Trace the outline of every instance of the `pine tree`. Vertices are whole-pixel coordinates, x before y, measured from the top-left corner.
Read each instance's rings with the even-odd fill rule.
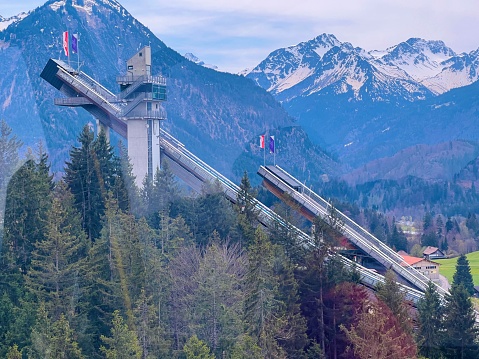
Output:
[[[31,345],[29,349],[28,357],[32,359],[40,359],[51,358],[51,346],[52,324],[47,311],[45,307],[45,303],[40,303],[37,313],[36,323],[32,329],[31,336]]]
[[[215,232],[211,241],[200,261],[198,270],[192,279],[197,283],[197,288],[191,296],[190,302],[191,312],[190,326],[200,337],[204,338],[211,350],[219,356],[224,351],[229,351],[236,340],[242,332],[243,326],[242,318],[243,314],[243,299],[242,290],[246,269],[245,258],[237,244],[229,245],[225,243],[221,244],[219,235]]]
[[[27,274],[27,284],[31,291],[42,301],[46,303],[53,319],[57,321],[62,313],[71,318],[77,314],[79,298],[78,288],[83,288],[82,280],[84,267],[84,260],[87,250],[86,238],[81,229],[79,216],[73,208],[73,199],[63,182],[59,182],[56,188],[51,207],[47,214],[46,221],[46,233],[43,241],[34,243],[31,267]]]
[[[17,344],[14,344],[9,350],[7,354],[6,359],[22,359],[22,351],[19,351],[18,348]]]
[[[50,194],[53,187],[52,178],[48,172],[49,168],[46,164],[47,156],[42,156],[41,161],[37,164],[33,158],[26,161],[12,177],[8,186],[7,192],[4,227],[4,244],[2,248],[4,263],[11,269],[16,266],[23,272],[27,271],[29,267],[34,243],[43,241],[45,234],[45,218],[50,206]]]
[[[393,219],[392,228],[392,232],[390,236],[389,243],[389,245],[397,251],[398,251],[402,250],[407,251],[407,239],[402,230],[403,229],[398,228],[394,220]]]
[[[129,329],[128,325],[124,321],[118,310],[113,313],[111,333],[111,337],[101,336],[101,340],[109,347],[102,346],[100,349],[107,359],[140,359],[142,355],[142,352],[137,339],[135,332]]]
[[[458,259],[456,265],[456,270],[453,277],[453,284],[457,285],[462,284],[471,297],[474,293],[474,286],[470,267],[469,262],[466,256],[463,253]]]
[[[136,287],[135,283],[144,283],[141,260],[139,239],[136,224],[133,217],[124,213],[119,209],[115,200],[110,197],[107,199],[105,215],[103,219],[101,236],[95,241],[88,255],[88,266],[87,279],[90,285],[89,296],[89,317],[95,329],[93,334],[95,343],[98,344],[99,334],[105,334],[106,327],[111,321],[111,315],[115,309],[119,308],[125,313],[130,327],[134,329],[133,305],[134,301],[131,294],[132,290],[140,291],[141,285]]]
[[[459,358],[468,359],[477,358],[479,353],[478,336],[478,330],[476,324],[476,315],[469,295],[463,284],[458,284],[454,283],[446,297],[446,301],[444,309],[444,326],[446,335],[444,336],[442,346],[444,355],[448,358]]]
[[[0,125],[0,228],[2,227],[5,204],[6,191],[8,183],[15,170],[16,170],[19,164],[18,150],[22,147],[22,142],[14,135],[12,135],[12,130],[4,120],[0,120]]]
[[[245,334],[240,337],[235,344],[232,349],[231,354],[231,359],[262,359],[261,349],[258,345],[256,341],[250,336]]]
[[[238,222],[245,241],[246,246],[253,242],[255,235],[255,229],[258,223],[258,210],[255,208],[254,201],[256,194],[253,190],[249,180],[247,172],[245,171],[240,184],[240,189],[237,195],[236,202],[234,208],[238,215]]]
[[[206,344],[202,341],[198,339],[196,335],[193,335],[187,342],[184,347],[183,350],[186,356],[186,359],[213,359],[216,357],[212,354],[210,354],[210,350]]]
[[[443,340],[444,333],[442,320],[443,314],[443,306],[439,295],[437,292],[435,283],[429,282],[423,298],[420,299],[417,306],[418,308],[418,321],[419,327],[417,335],[418,341],[419,351],[424,357],[432,359],[441,358],[441,344]]]
[[[250,246],[248,253],[248,272],[246,277],[245,290],[245,321],[247,330],[247,334],[258,340],[258,345],[262,348],[262,353],[265,358],[283,357],[286,355],[284,351],[280,346],[277,340],[280,336],[281,331],[285,328],[284,317],[285,319],[284,303],[280,298],[278,283],[278,278],[275,274],[274,269],[274,259],[275,249],[266,235],[259,226],[256,230],[254,242]]]
[[[77,342],[74,339],[74,333],[70,326],[68,321],[63,314],[62,314],[58,320],[53,324],[52,328],[52,332],[50,348],[50,352],[51,358],[60,359],[83,359],[84,357],[82,354]]]
[[[328,289],[328,285],[335,286],[334,280],[328,281],[326,259],[329,255],[331,248],[337,244],[342,232],[343,223],[339,217],[337,211],[334,206],[331,206],[328,215],[324,217],[318,217],[314,219],[312,230],[313,230],[312,243],[313,247],[306,257],[306,270],[302,279],[302,295],[303,311],[308,321],[308,328],[311,336],[320,346],[324,352],[326,349],[326,339],[324,295]]]
[[[101,219],[105,210],[105,205],[101,185],[102,178],[99,178],[99,162],[95,161],[94,152],[94,135],[87,125],[83,129],[78,139],[81,147],[73,147],[70,153],[70,162],[66,162],[65,175],[65,181],[69,188],[75,199],[75,205],[82,218],[82,227],[90,239],[94,240],[99,237],[101,229]]]
[[[409,307],[405,300],[405,294],[401,290],[396,280],[396,275],[391,270],[387,270],[385,277],[385,282],[377,285],[376,290],[376,296],[390,308],[392,312],[397,318],[403,330],[407,333],[412,333],[412,320],[409,314]]]

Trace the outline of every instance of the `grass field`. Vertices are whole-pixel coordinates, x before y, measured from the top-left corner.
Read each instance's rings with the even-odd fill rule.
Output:
[[[456,264],[458,257],[454,257],[456,258],[436,260],[434,261],[441,264],[440,269],[440,274],[444,276],[448,279],[449,283],[452,283],[453,276],[455,272],[456,268]],[[469,262],[470,267],[474,285],[479,285],[479,251],[478,251],[467,254],[466,256]]]

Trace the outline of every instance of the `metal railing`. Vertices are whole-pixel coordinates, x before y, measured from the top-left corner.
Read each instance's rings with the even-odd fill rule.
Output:
[[[391,269],[414,285],[422,290],[426,290],[429,280],[426,276],[407,264],[401,256],[341,212],[336,210],[338,216],[344,224],[343,230],[343,234],[366,253],[370,255],[381,263],[387,268]],[[258,172],[279,188],[293,197],[295,201],[315,215],[327,216],[330,212],[332,205],[308,188],[302,185],[302,192],[298,192],[292,188],[265,167],[261,166]],[[444,295],[448,292],[436,285],[438,293]],[[278,166],[275,167],[281,170],[281,171],[300,183],[302,183]],[[305,191],[308,191],[309,196],[305,195]]]
[[[211,182],[218,181],[222,187],[224,194],[234,203],[241,188],[220,173],[205,163],[185,148],[184,145],[163,129],[160,134],[160,144],[163,150],[167,152],[169,157],[182,166],[189,169],[199,179],[204,182]],[[282,226],[287,226],[295,233],[300,244],[310,247],[314,246],[311,237],[296,227],[286,222],[283,218],[259,201],[254,199],[254,205],[259,214],[259,221],[266,226],[271,226],[274,222]],[[361,282],[367,286],[374,287],[379,283],[384,283],[384,277],[338,254],[338,257],[345,266],[351,269],[354,267],[359,271],[361,278]],[[405,293],[407,299],[416,302],[424,295],[419,291],[404,285],[400,284],[401,288]]]

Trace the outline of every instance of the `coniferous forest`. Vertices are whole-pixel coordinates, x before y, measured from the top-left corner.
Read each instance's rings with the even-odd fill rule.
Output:
[[[467,259],[462,258],[449,295],[442,301],[432,284],[415,310],[405,299],[392,272],[386,273],[386,281],[374,292],[360,285],[358,272],[345,269],[329,252],[339,243],[341,225],[334,213],[314,221],[313,246],[307,248],[297,242],[289,226],[261,227],[251,199],[257,195],[245,172],[236,204],[227,201],[215,183],[205,185],[201,194],[191,194],[175,179],[166,162],[151,181],[146,178],[141,189],[137,188],[123,146],[116,153],[101,132],[96,138],[87,125],[79,135],[77,145],[72,147],[62,176],[51,174],[48,156],[42,146],[27,152],[24,159],[20,159],[19,151],[22,145],[3,121],[0,136],[0,180],[4,203],[0,266],[0,358],[235,358],[477,358],[479,354],[478,335],[469,291],[472,280]],[[296,215],[276,202],[276,208],[285,219],[296,222]]]

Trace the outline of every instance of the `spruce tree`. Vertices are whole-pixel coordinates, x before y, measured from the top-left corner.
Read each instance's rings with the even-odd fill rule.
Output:
[[[224,351],[229,351],[243,330],[243,296],[241,290],[243,285],[246,269],[246,259],[239,248],[238,244],[229,245],[225,243],[220,243],[219,235],[215,232],[212,236],[211,243],[207,248],[200,262],[199,268],[192,280],[197,283],[197,288],[191,296],[191,315],[190,326],[200,337],[205,339],[212,351],[219,356]]]
[[[412,333],[412,320],[409,311],[409,307],[405,300],[405,294],[401,290],[398,283],[396,281],[396,275],[390,269],[386,273],[384,283],[379,283],[376,288],[376,296],[391,309],[392,313],[396,316],[403,330],[407,333]]]
[[[457,285],[462,284],[471,297],[474,293],[474,286],[471,271],[467,257],[463,253],[458,259],[456,265],[456,270],[453,277],[453,284]]]
[[[51,193],[53,186],[52,177],[49,173],[49,168],[47,164],[48,159],[46,155],[42,155],[38,163],[32,158],[26,161],[11,178],[7,190],[4,226],[4,234],[2,252],[3,263],[11,270],[16,268],[25,273],[29,267],[34,243],[43,241],[45,234],[45,218],[50,206]]]
[[[70,161],[66,162],[65,175],[65,181],[69,188],[75,199],[75,205],[82,218],[82,227],[90,239],[94,240],[99,237],[101,229],[101,219],[105,210],[105,205],[102,193],[102,180],[98,175],[100,172],[99,165],[99,161],[95,160],[94,151],[94,134],[86,124],[79,136],[78,141],[81,147],[73,147],[70,153]]]
[[[448,358],[456,358],[469,359],[477,358],[479,354],[478,335],[478,329],[476,325],[476,315],[469,294],[463,284],[453,284],[449,292],[446,296],[446,301],[444,309],[444,324],[445,334],[442,346],[444,355]]]
[[[46,216],[46,226],[45,237],[43,241],[34,243],[31,267],[27,274],[27,286],[41,301],[45,302],[53,320],[58,320],[61,314],[68,314],[70,319],[75,315],[79,304],[79,297],[78,288],[83,289],[84,285],[82,281],[86,255],[88,247],[85,234],[81,229],[80,218],[73,206],[73,198],[63,182],[59,182],[56,188],[51,207]]]
[[[419,326],[417,335],[419,351],[425,358],[436,359],[441,358],[441,344],[444,339],[444,333],[442,320],[444,311],[443,304],[441,303],[441,299],[437,291],[436,286],[433,282],[429,282],[423,298],[420,299],[417,305],[418,309],[418,322]]]
[[[102,346],[100,349],[107,359],[140,359],[142,356],[142,352],[137,339],[135,332],[129,328],[118,311],[114,311],[113,315],[111,333],[111,337],[101,336],[101,340],[109,347]]]
[[[253,190],[249,180],[247,172],[245,171],[240,184],[240,189],[237,195],[236,202],[234,208],[238,215],[238,222],[245,241],[246,246],[253,242],[255,235],[255,229],[258,223],[258,210],[255,208],[254,201],[256,194]]]
[[[15,170],[16,170],[19,164],[18,150],[22,147],[22,142],[18,139],[16,135],[12,135],[12,130],[4,120],[0,120],[0,125],[0,228],[2,227],[5,204],[6,191],[8,183]],[[1,247],[1,240],[0,242],[0,249]]]
[[[186,343],[183,349],[184,353],[185,353],[186,359],[213,359],[216,357],[210,353],[210,350],[206,344],[202,341],[198,339],[196,335],[193,335]]]

